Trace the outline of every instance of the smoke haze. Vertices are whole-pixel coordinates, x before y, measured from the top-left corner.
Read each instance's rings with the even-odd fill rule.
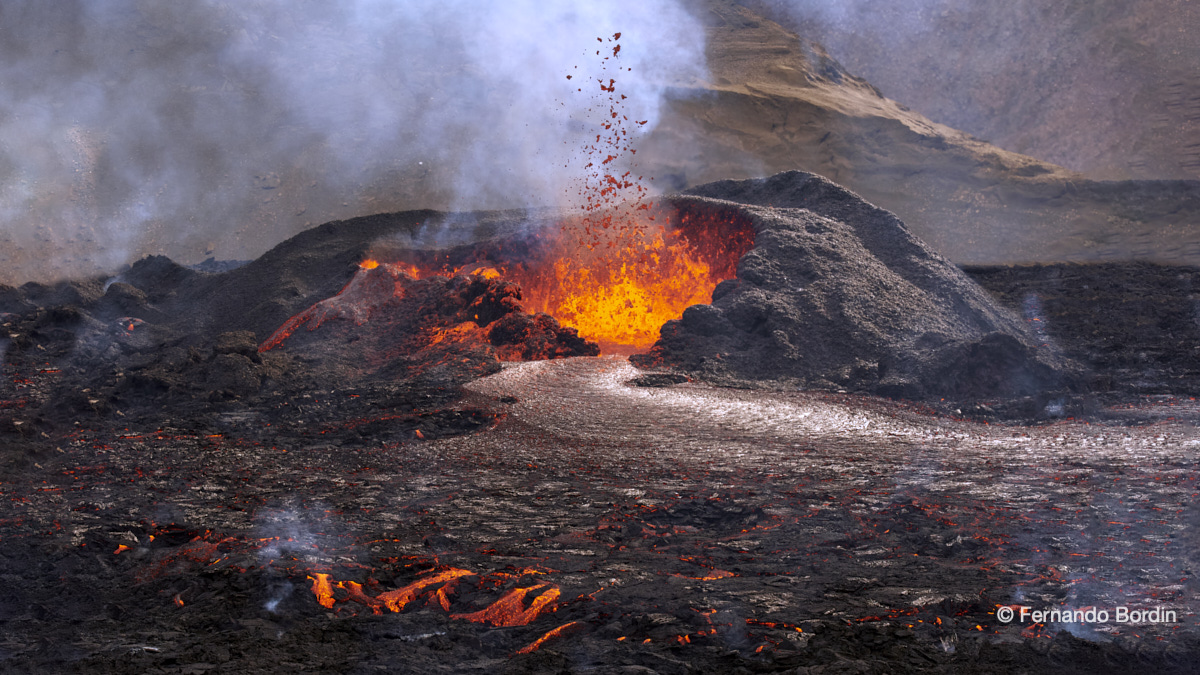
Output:
[[[0,283],[89,274],[114,268],[146,253],[164,253],[183,262],[254,257],[295,232],[329,220],[400,209],[570,206],[584,173],[579,151],[608,107],[596,77],[615,78],[629,118],[654,122],[669,85],[693,82],[704,75],[703,28],[674,0],[590,3],[364,0],[341,2],[253,0],[175,3],[128,0],[31,1],[0,4]],[[620,57],[611,58],[617,32],[622,32]]]

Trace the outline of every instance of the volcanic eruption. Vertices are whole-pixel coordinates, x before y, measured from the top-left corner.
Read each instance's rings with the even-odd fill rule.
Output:
[[[664,322],[679,318],[688,306],[709,302],[718,283],[735,276],[739,259],[754,246],[754,231],[748,220],[730,212],[677,211],[671,204],[662,209],[648,199],[642,176],[633,176],[636,164],[620,173],[621,159],[635,156],[630,133],[647,121],[631,120],[616,77],[595,77],[578,88],[598,86],[601,95],[588,112],[599,111],[594,134],[581,148],[577,158],[583,173],[576,187],[580,214],[524,219],[515,229],[510,225],[486,241],[439,250],[422,250],[381,241],[373,245],[354,276],[337,295],[319,302],[289,319],[261,344],[260,352],[280,346],[302,326],[313,332],[330,319],[348,319],[360,327],[374,319],[372,330],[379,331],[388,307],[404,317],[415,314],[404,300],[468,281],[461,309],[451,317],[419,328],[429,345],[469,340],[492,345],[499,360],[509,361],[597,354],[594,343],[608,353],[645,349],[654,343]],[[596,40],[606,47],[595,52],[602,74],[618,71],[621,33]]]
[[[736,275],[737,262],[753,245],[754,233],[749,221],[732,212],[710,214],[620,208],[559,221],[523,222],[518,228],[527,231],[445,251],[400,250],[381,244],[372,248],[350,281],[336,296],[319,302],[287,321],[260,345],[261,352],[283,345],[301,326],[312,332],[331,319],[346,319],[358,326],[371,323],[379,331],[388,307],[404,317],[415,313],[404,299],[420,297],[458,285],[465,288],[460,312],[425,327],[429,344],[472,337],[493,345],[501,361],[597,354],[578,337],[601,345],[605,352],[649,348],[665,322],[678,318],[688,306],[710,302],[715,286]]]
[[[24,672],[468,672],[495,673],[872,672],[1138,668],[1190,672],[1196,651],[1197,482],[1200,270],[1130,264],[961,267],[950,249],[989,256],[1026,225],[1013,211],[1046,215],[1046,231],[1002,250],[1022,252],[1068,227],[1053,217],[1098,194],[1113,198],[1078,219],[1142,194],[1179,223],[1195,186],[1072,184],[1073,175],[947,130],[884,98],[829,57],[739,4],[715,2],[680,21],[680,35],[646,30],[681,19],[673,3],[618,3],[629,30],[592,4],[494,3],[463,15],[458,4],[353,2],[335,9],[291,5],[275,31],[222,31],[247,16],[264,22],[275,1],[195,5],[218,37],[222,79],[187,85],[214,109],[281,90],[236,87],[240,50],[287,41],[286,55],[262,66],[310,85],[304,51],[313,50],[319,102],[287,116],[284,149],[308,170],[338,172],[321,148],[362,162],[378,193],[455,195],[424,210],[402,197],[354,202],[364,217],[313,207],[318,227],[271,230],[273,247],[250,260],[182,261],[151,254],[107,275],[0,288],[0,540],[5,579],[0,605],[0,669]],[[253,203],[302,217],[291,198],[330,187],[299,172],[255,172]],[[538,32],[524,50],[491,50],[503,28],[546,14],[587,34]],[[655,67],[655,59],[698,51],[701,32],[721,50],[707,74]],[[360,54],[416,53],[379,69],[319,68],[328,42],[338,43],[339,64],[361,64]],[[176,154],[137,153],[129,184],[151,171],[185,177]],[[461,111],[433,99],[454,82],[475,97]],[[472,21],[486,27],[459,44],[452,28]],[[324,135],[297,119],[347,121]],[[1106,626],[1087,618],[1103,610],[1132,619]],[[900,199],[902,216],[858,186]],[[31,127],[0,109],[0,130]],[[961,205],[986,207],[975,222]]]

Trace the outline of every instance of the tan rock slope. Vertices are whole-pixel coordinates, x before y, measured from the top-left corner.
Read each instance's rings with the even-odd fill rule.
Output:
[[[700,7],[707,24],[709,81],[680,87],[656,130],[640,146],[641,165],[667,187],[678,189],[711,181],[769,175],[794,168],[823,175],[900,216],[917,236],[959,264],[1141,259],[1182,264],[1200,264],[1200,181],[1095,181],[1060,167],[1002,149],[930,120],[887,98],[867,82],[848,73],[819,46],[730,0],[719,0]]]
[[[1046,160],[1104,179],[1194,179],[1200,176],[1200,43],[1195,36],[1200,27],[1200,4],[1186,0],[1012,0],[1003,3],[936,0],[918,3],[854,0],[826,3],[791,0],[741,0],[793,31],[824,44],[848,69],[880,88],[884,93],[945,124],[987,139],[1002,147]]]

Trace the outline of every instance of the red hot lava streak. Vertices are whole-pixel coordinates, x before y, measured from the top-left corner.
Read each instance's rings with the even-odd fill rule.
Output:
[[[753,225],[739,218],[723,222],[697,215],[682,216],[670,223],[666,214],[630,209],[617,209],[562,225],[547,235],[551,240],[548,255],[540,261],[512,266],[502,271],[502,277],[521,286],[526,308],[552,315],[564,325],[576,328],[582,337],[610,346],[617,345],[648,349],[659,337],[659,330],[666,321],[677,319],[688,306],[709,303],[717,283],[735,276],[737,262],[753,245]]]

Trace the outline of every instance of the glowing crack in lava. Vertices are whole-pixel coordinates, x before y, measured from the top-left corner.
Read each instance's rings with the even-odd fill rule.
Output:
[[[405,294],[404,279],[416,277],[417,269],[398,265],[388,265],[378,272],[380,265],[376,260],[365,260],[360,265],[360,269],[346,286],[335,296],[319,302],[299,314],[292,317],[263,342],[259,350],[266,351],[278,346],[301,326],[308,325],[310,331],[316,329],[330,319],[339,318],[351,319],[360,326],[367,322],[373,310],[394,298],[401,297]]]
[[[528,625],[561,596],[561,592],[558,588],[546,583],[541,583],[530,587],[516,588],[510,590],[492,604],[477,612],[461,614],[452,614],[450,618],[507,627]],[[524,607],[524,599],[529,592],[550,587],[534,598],[528,607]]]
[[[450,568],[422,578],[404,587],[372,597],[365,594],[362,585],[351,581],[331,581],[330,575],[325,573],[316,573],[308,578],[313,582],[312,591],[321,605],[327,608],[333,608],[338,599],[335,598],[334,589],[346,590],[347,599],[369,607],[376,614],[381,614],[384,608],[394,612],[400,612],[412,601],[422,595],[428,587],[443,584],[434,594],[442,605],[448,610],[448,602],[443,591],[461,577],[473,575],[472,571]]]
[[[398,613],[415,600],[425,597],[429,601],[438,605],[448,612],[450,608],[449,594],[454,592],[454,585],[464,577],[477,575],[469,570],[450,568],[425,576],[404,587],[371,597],[364,592],[362,584],[350,581],[333,581],[329,573],[314,573],[308,577],[312,582],[312,592],[320,606],[332,609],[336,603],[354,602],[365,606],[378,616],[385,609]],[[553,611],[562,591],[557,586],[547,583],[538,583],[531,586],[512,588],[486,607],[475,612],[450,614],[450,618],[502,627],[526,626],[548,611]],[[525,606],[526,597],[536,591],[541,591]],[[337,597],[335,590],[345,591],[345,597]],[[488,578],[505,576],[501,573]]]

